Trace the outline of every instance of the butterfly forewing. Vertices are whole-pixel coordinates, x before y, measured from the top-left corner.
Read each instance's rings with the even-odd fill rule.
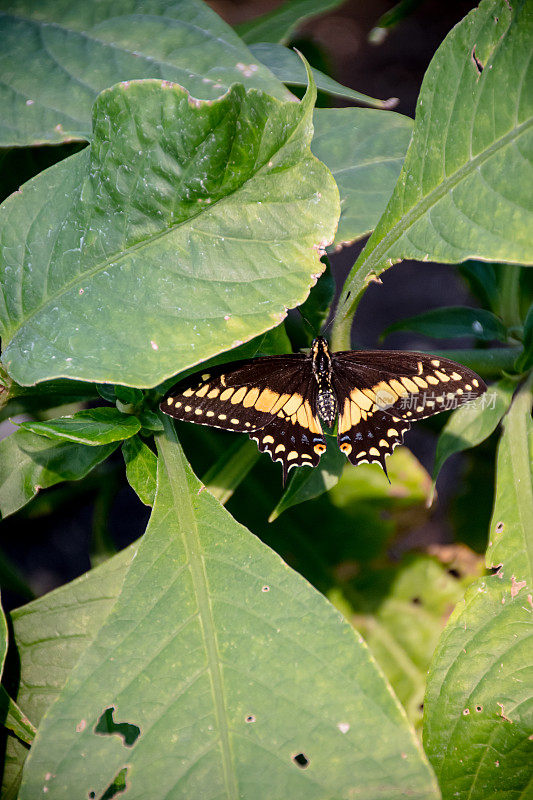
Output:
[[[173,387],[161,401],[161,410],[177,419],[249,434],[258,444],[260,450],[269,452],[273,460],[282,462],[284,478],[293,466],[316,466],[325,447],[325,442],[317,415],[314,411],[314,383],[311,360],[303,355],[297,354],[292,356],[259,358],[244,362],[235,362],[193,374]]]

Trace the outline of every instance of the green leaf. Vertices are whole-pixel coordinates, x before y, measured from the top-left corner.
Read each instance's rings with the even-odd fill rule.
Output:
[[[453,411],[442,430],[437,443],[433,480],[434,485],[444,462],[453,454],[478,445],[490,436],[497,426],[508,409],[517,384],[507,379],[503,379],[489,387],[486,393],[476,401],[468,403]]]
[[[205,4],[191,0],[182,0],[178,3],[154,2],[148,6],[141,0],[118,3],[114,0],[99,0],[98,4],[77,0],[64,4],[51,0],[43,0],[36,5],[32,0],[1,0],[0,5],[0,34],[2,41],[0,56],[0,96],[2,108],[0,127],[1,146],[62,142],[74,139],[89,139],[91,132],[91,107],[98,93],[120,81],[153,78],[176,82],[188,89],[196,98],[209,99],[219,97],[234,83],[242,83],[248,88],[255,87],[285,100],[290,94],[261,63],[257,62],[233,30]]]
[[[11,699],[3,686],[0,686],[0,722],[19,739],[23,742],[29,745],[33,742],[36,732],[35,728],[16,703]]]
[[[144,504],[153,507],[156,489],[157,456],[137,435],[125,441],[122,446],[122,451],[126,466],[126,476],[130,485]]]
[[[458,270],[467,283],[470,290],[481,302],[484,306],[497,311],[499,298],[499,289],[495,266],[490,263],[478,261],[468,261],[459,265]]]
[[[465,586],[472,578],[460,581],[451,575],[445,565],[427,555],[417,555],[401,565],[375,613],[356,617],[354,621],[405,709],[412,724],[421,729],[423,704],[427,672],[445,620],[451,608],[463,597]]]
[[[413,797],[436,797],[432,776],[398,706],[354,632],[316,591],[228,514],[202,487],[187,466],[170,422],[165,419],[165,435],[158,436],[158,489],[150,523],[128,572],[115,606],[70,676],[60,696],[42,722],[24,772],[19,799],[34,798],[46,786],[50,800],[93,792],[99,797],[125,767],[130,794],[157,800],[172,792],[187,797],[216,796],[250,798],[348,798],[355,787],[371,798],[401,798],[407,784]],[[269,780],[257,780],[257,767]]]
[[[120,441],[131,437],[140,430],[141,424],[137,417],[121,413],[116,408],[104,407],[81,411],[71,416],[44,421],[28,422],[21,423],[19,428],[26,431],[53,439],[64,440],[90,446],[98,446]]]
[[[528,91],[528,71],[533,25],[528,2],[519,0],[510,6],[505,0],[483,0],[478,8],[470,12],[448,35],[436,53],[425,75],[418,102],[412,142],[392,198],[374,233],[347,279],[342,298],[341,320],[354,307],[370,278],[402,259],[456,263],[470,258],[533,264],[533,219],[527,157],[531,139],[533,96]]]
[[[121,589],[124,576],[136,551],[135,543],[107,561],[103,565],[50,593],[12,612],[14,635],[20,660],[20,685],[17,700],[37,726],[40,722],[45,712],[57,698],[70,672],[103,623]],[[20,783],[22,766],[29,751],[10,737],[8,744],[2,787],[2,800],[16,800]]]
[[[100,94],[95,105],[93,145],[36,177],[2,205],[0,215],[0,252],[4,260],[0,297],[4,364],[16,381],[25,384],[61,376],[147,387],[276,326],[290,308],[302,302],[323,269],[319,256],[333,237],[339,210],[338,190],[330,173],[309,151],[314,87],[310,87],[302,103],[285,103],[236,85],[220,101],[196,102],[179,87],[155,81],[123,83]]]
[[[106,445],[89,447],[69,441],[52,441],[46,437],[37,435],[23,430],[18,430],[0,442],[0,514],[2,518],[15,512],[33,498],[38,491],[66,480],[79,480],[89,473],[92,469],[107,458],[118,447],[118,441]]]
[[[533,303],[529,309],[524,322],[523,335],[523,344],[524,348],[523,352],[518,359],[516,363],[516,368],[518,372],[525,371],[533,367]]]
[[[400,320],[388,326],[383,333],[381,338],[384,338],[393,332],[401,330],[414,331],[433,338],[444,338],[473,337],[482,341],[499,340],[505,342],[507,338],[507,330],[503,323],[495,314],[486,310],[459,306],[461,307],[443,307],[430,310],[412,317]]]
[[[98,395],[94,385],[70,380],[58,380],[56,381],[44,382],[36,386],[23,387],[12,383],[9,389],[9,396],[7,405],[0,409],[0,421],[24,413],[32,414],[72,403],[97,399]]]
[[[531,531],[533,516],[533,426],[531,415],[532,394],[530,381],[516,396],[506,417],[498,452],[495,506],[491,522],[487,564],[489,568],[499,568],[497,573],[475,583],[455,610],[437,648],[430,671],[425,704],[424,742],[426,751],[435,768],[444,800],[491,800],[504,794],[509,797],[527,797],[531,783],[530,741],[533,730],[531,715],[531,601],[533,569],[533,545]]]
[[[305,67],[295,51],[278,44],[263,41],[252,45],[250,49],[255,58],[262,63],[281,81],[289,85],[306,86],[308,81]],[[311,72],[318,89],[330,95],[347,99],[370,106],[383,109],[390,109],[397,105],[398,99],[393,97],[386,100],[379,100],[349,88],[339,83],[315,67],[311,67]]]
[[[339,109],[316,109],[313,117],[315,133],[312,143],[312,152],[329,167],[338,185],[341,199],[341,215],[335,239],[335,245],[353,242],[373,230],[382,214],[399,175],[412,133],[412,119],[390,111],[386,113],[368,109],[343,108]]]
[[[157,414],[149,410],[145,409],[141,409],[136,415],[141,423],[142,427],[147,431],[160,432],[162,429],[162,424]]]
[[[341,5],[345,0],[286,0],[273,10],[249,20],[236,25],[235,29],[243,41],[251,44],[261,42],[278,42],[285,43],[290,40],[291,33],[295,31],[305,20],[324,13]]]
[[[115,395],[122,404],[134,406],[140,405],[143,401],[144,396],[141,390],[128,386],[117,385],[115,388]]]
[[[368,35],[368,39],[372,44],[377,45],[382,44],[388,34],[389,30],[395,28],[421,4],[422,0],[401,0],[397,4],[383,14],[378,20]]]
[[[322,457],[318,466],[311,469],[303,467],[295,470],[286,489],[269,517],[269,522],[273,522],[286,510],[291,507],[317,497],[332,488],[338,481],[346,464],[346,458],[338,448],[336,437],[328,437],[328,448]]]

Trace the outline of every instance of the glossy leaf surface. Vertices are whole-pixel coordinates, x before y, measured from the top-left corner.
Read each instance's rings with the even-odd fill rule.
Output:
[[[302,103],[283,102],[237,85],[218,101],[196,102],[181,88],[154,80],[119,85],[99,95],[94,112],[94,136],[92,146],[36,177],[2,205],[0,212],[0,256],[3,261],[0,298],[4,366],[21,385],[62,376],[147,387],[276,326],[290,308],[303,301],[323,268],[319,257],[333,237],[339,212],[338,190],[330,173],[309,151],[314,90],[310,88]]]

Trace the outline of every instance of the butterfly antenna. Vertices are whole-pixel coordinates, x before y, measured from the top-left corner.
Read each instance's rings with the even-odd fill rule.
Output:
[[[334,312],[325,326],[321,333],[322,336],[324,336],[330,328],[331,328],[337,317],[339,305],[337,305]],[[345,299],[346,301],[351,294],[351,291],[349,291]]]
[[[307,324],[311,331],[314,337],[316,336],[316,332],[314,327],[305,316],[299,307],[297,307],[297,309],[305,323]]]

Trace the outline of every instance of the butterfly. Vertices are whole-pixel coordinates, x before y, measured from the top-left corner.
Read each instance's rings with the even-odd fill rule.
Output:
[[[487,387],[475,372],[450,360],[426,353],[384,350],[331,352],[326,340],[319,336],[313,340],[309,353],[259,357],[225,364],[192,374],[171,388],[160,403],[160,410],[177,419],[244,433],[257,442],[260,451],[269,453],[272,459],[282,463],[284,484],[291,468],[299,466],[317,466],[327,446],[320,420],[331,429],[337,417],[337,438],[340,449],[352,464],[379,463],[387,475],[385,459],[403,439],[412,422],[458,406],[483,394]]]

